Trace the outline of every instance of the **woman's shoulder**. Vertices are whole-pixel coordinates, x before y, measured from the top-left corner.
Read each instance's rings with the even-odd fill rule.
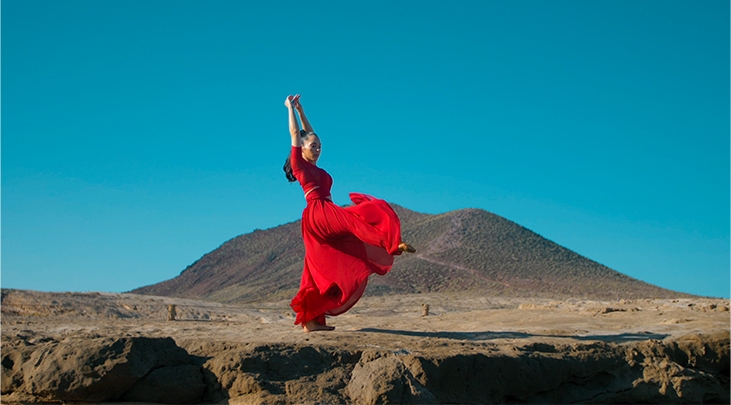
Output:
[[[300,146],[291,146],[290,155],[297,160],[303,160],[305,159],[301,159],[302,153],[302,147]]]

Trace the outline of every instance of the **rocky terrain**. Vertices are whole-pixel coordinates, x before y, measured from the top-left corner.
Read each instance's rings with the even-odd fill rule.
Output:
[[[422,404],[491,403],[729,403],[729,300],[679,298],[596,301],[579,299],[551,300],[440,293],[366,297],[347,314],[328,319],[336,331],[307,334],[293,325],[293,316],[284,300],[243,305],[131,294],[91,293],[44,293],[15,290],[2,290],[2,403],[75,403],[94,402],[256,404],[352,404],[401,403]],[[175,320],[168,321],[168,305],[175,305]]]

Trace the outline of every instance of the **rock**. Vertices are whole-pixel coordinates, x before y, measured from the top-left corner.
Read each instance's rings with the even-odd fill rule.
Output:
[[[626,312],[626,309],[621,308],[603,307],[605,308],[601,308],[599,311],[600,314],[605,314],[615,312]]]
[[[480,352],[469,349],[432,351],[425,346],[423,351],[372,349],[363,351],[345,350],[340,347],[281,344],[260,344],[190,341],[186,347],[196,356],[191,356],[168,338],[107,338],[54,340],[41,337],[17,337],[3,340],[2,367],[2,403],[133,401],[161,403],[215,403],[302,404],[337,403],[369,404],[394,403],[729,403],[729,331],[715,333],[693,334],[661,340],[651,339],[623,344],[598,341],[585,341],[563,344],[555,340],[491,346]]]
[[[729,403],[729,388],[728,384],[729,364],[729,332],[710,335],[685,336],[678,339],[663,342],[657,341],[648,341],[639,343],[632,348],[631,361],[642,365],[642,375],[633,382],[633,400],[640,402],[696,403]]]
[[[346,389],[348,395],[354,404],[361,405],[386,404],[390,403],[397,404],[438,404],[436,397],[420,383],[416,379],[398,357],[388,356],[356,365],[352,373],[350,381]]]
[[[322,347],[279,345],[265,345],[255,346],[244,344],[227,345],[213,342],[199,345],[194,353],[211,358],[204,363],[209,394],[204,399],[211,402],[219,402],[227,398],[235,398],[243,403],[274,403],[281,404],[342,403],[342,392],[350,376],[350,372],[358,361],[361,353],[341,350],[330,347]]]
[[[26,346],[12,347],[3,346],[2,351],[2,376],[0,384],[2,394],[6,394],[14,392],[23,382],[23,375],[22,364],[29,360],[35,348]]]
[[[204,393],[205,385],[199,365],[180,365],[178,366],[169,366],[156,369],[142,379],[121,398],[126,401],[130,401],[153,402],[171,404],[182,404],[197,403]]]
[[[114,401],[119,399],[153,371],[168,366],[179,366],[193,363],[193,358],[184,350],[176,345],[172,338],[153,338],[136,337],[126,338],[68,339],[59,342],[46,342],[38,345],[3,348],[3,394],[12,394],[8,400],[30,396],[42,401],[76,401],[91,402]],[[178,402],[192,403],[200,399],[199,395]],[[140,398],[138,400],[154,402],[157,398]],[[178,386],[175,390],[183,391],[183,387]],[[199,380],[203,379],[198,370]],[[197,391],[184,390],[193,393]]]

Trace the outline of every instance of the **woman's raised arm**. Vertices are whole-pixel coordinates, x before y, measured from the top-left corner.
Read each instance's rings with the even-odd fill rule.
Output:
[[[288,110],[289,130],[291,137],[291,145],[297,147],[301,146],[301,140],[299,126],[295,113],[294,100],[294,96],[288,96],[284,103]]]
[[[314,132],[314,131],[306,116],[302,105],[299,100],[300,96],[296,95],[293,100],[294,105],[299,115],[303,128],[307,133]]]

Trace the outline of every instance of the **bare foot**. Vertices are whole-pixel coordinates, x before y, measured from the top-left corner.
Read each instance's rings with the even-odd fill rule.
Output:
[[[403,252],[414,253],[416,252],[416,249],[410,245],[404,242],[402,242],[398,245],[399,251]]]
[[[303,328],[306,333],[320,331],[331,331],[335,329],[335,327],[320,324],[312,320],[303,325]]]

